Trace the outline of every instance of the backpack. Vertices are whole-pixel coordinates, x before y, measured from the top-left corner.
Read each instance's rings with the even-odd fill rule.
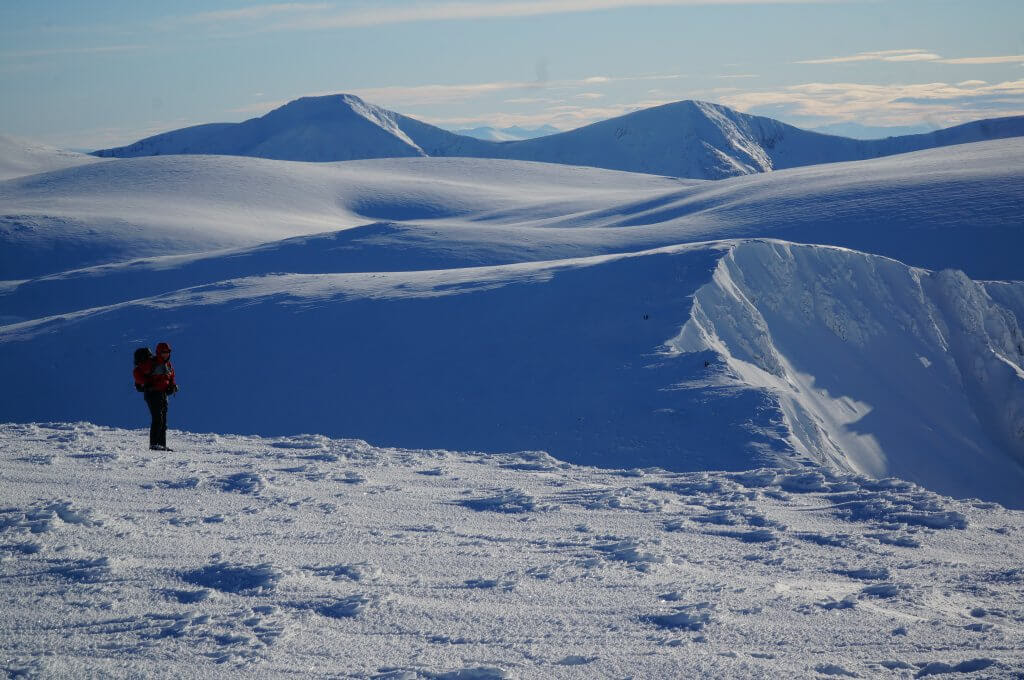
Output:
[[[152,359],[153,355],[151,351],[148,347],[139,347],[134,352],[134,366],[137,367],[142,363],[151,359]],[[139,383],[135,383],[136,390],[140,392],[144,392],[144,385]]]

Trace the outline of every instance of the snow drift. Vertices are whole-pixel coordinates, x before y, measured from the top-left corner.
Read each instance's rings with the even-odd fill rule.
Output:
[[[127,157],[174,154],[228,154],[288,160],[327,161],[392,157],[425,156],[500,158],[578,165],[687,178],[716,179],[815,164],[867,159],[943,146],[1024,135],[1024,116],[980,121],[926,134],[863,141],[806,131],[769,118],[744,114],[720,105],[699,101],[683,101],[646,109],[570,131],[522,141],[491,142],[452,133],[368,103],[352,94],[299,98],[261,117],[236,124],[210,124],[168,132],[126,146],[94,152],[101,157]]]
[[[737,247],[721,260],[711,281],[696,292],[692,316],[669,346],[681,352],[716,351],[743,385],[762,385],[778,398],[794,449],[819,462],[875,477],[911,477],[925,485],[957,494],[993,497],[1016,507],[1024,503],[1024,337],[1015,314],[989,296],[985,287],[954,270],[935,273],[909,268],[895,261],[834,248],[751,242]]]
[[[491,451],[543,449],[572,462],[628,467],[656,465],[670,470],[745,469],[768,463],[785,467],[812,464],[879,477],[898,474],[949,494],[985,497],[1019,508],[1024,477],[1024,349],[1015,315],[960,273],[930,274],[881,257],[832,248],[743,241],[672,247],[639,253],[478,268],[337,274],[269,274],[221,281],[2,327],[0,369],[24,390],[0,394],[0,412],[17,421],[75,417],[122,426],[137,422],[142,408],[126,385],[129,349],[156,333],[176,347],[184,395],[174,403],[175,422],[192,429],[266,433],[319,432],[357,436],[383,444]],[[89,395],[48,388],[61,382],[67,351],[90,367]]]

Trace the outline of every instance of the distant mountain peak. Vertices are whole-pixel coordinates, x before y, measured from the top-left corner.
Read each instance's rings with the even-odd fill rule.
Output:
[[[928,134],[875,140],[858,140],[803,130],[770,118],[742,113],[716,103],[700,100],[684,100],[643,109],[565,132],[555,131],[525,139],[514,128],[502,133],[485,128],[468,136],[453,133],[364,101],[358,95],[342,93],[298,98],[262,116],[239,123],[202,125],[157,135],[124,147],[97,151],[94,155],[122,157],[176,154],[212,154],[253,156],[284,160],[328,161],[417,156],[499,158],[575,165],[696,179],[716,179],[816,164],[867,159],[947,145],[1024,135],[1024,116],[972,123]]]

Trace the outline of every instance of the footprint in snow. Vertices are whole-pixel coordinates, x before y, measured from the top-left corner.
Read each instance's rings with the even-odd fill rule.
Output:
[[[734,538],[746,543],[771,543],[777,540],[777,535],[772,531],[768,529],[757,529],[755,530],[720,530],[703,532],[707,535]]]
[[[319,604],[312,607],[315,611],[323,616],[336,619],[351,618],[356,617],[365,610],[372,604],[375,604],[374,598],[358,594],[356,594],[345,598],[326,603]]]
[[[94,518],[92,511],[87,509],[77,508],[69,501],[44,501],[35,503],[24,509],[13,507],[0,508],[0,533],[12,530],[17,533],[26,532],[34,534],[43,534],[51,531],[56,527],[58,522],[70,525],[93,526],[102,526],[102,522]]]
[[[234,492],[246,494],[255,494],[262,490],[265,486],[265,481],[263,477],[257,473],[251,472],[240,472],[219,479],[215,481],[215,485],[225,492]]]
[[[626,539],[609,543],[597,544],[593,548],[610,560],[625,562],[639,571],[648,572],[652,570],[655,565],[671,562],[666,556],[657,554],[646,549],[639,541],[632,539]]]
[[[824,675],[834,676],[851,677],[855,678],[860,677],[857,673],[848,670],[842,666],[837,664],[822,664],[815,667],[815,671]]]
[[[186,477],[176,480],[161,480],[156,482],[156,485],[163,489],[194,489],[198,487],[200,480],[198,477]]]
[[[335,581],[347,580],[354,581],[370,580],[380,578],[383,574],[381,568],[367,563],[359,563],[355,564],[341,564],[322,566],[309,565],[302,568],[310,571],[319,576],[328,577]]]
[[[539,505],[533,497],[525,492],[513,489],[507,489],[494,495],[455,501],[455,504],[480,512],[495,512],[511,514],[519,514],[546,510],[551,509]]]
[[[179,575],[186,583],[234,594],[261,594],[274,590],[283,573],[268,563],[256,565],[247,565],[225,562],[218,562],[208,566],[184,572]]]
[[[664,614],[652,615],[643,619],[663,629],[671,629],[693,631],[700,631],[712,621],[711,614],[715,607],[710,603],[704,602],[695,604],[676,607],[674,612]]]
[[[74,559],[50,560],[51,565],[46,571],[50,574],[73,582],[90,584],[107,582],[111,580],[111,563],[107,555],[92,559]]]
[[[817,532],[796,532],[792,535],[798,539],[821,546],[828,547],[835,547],[850,548],[856,546],[856,541],[853,536],[844,533],[828,534]]]
[[[862,567],[850,569],[839,569],[833,570],[833,573],[847,576],[854,579],[871,581],[874,580],[886,580],[890,578],[890,570],[886,567],[883,566],[879,567]]]
[[[954,665],[943,662],[931,662],[923,665],[915,675],[915,678],[925,677],[935,675],[958,673],[972,673],[986,669],[996,664],[995,660],[988,658],[979,658],[965,661]]]

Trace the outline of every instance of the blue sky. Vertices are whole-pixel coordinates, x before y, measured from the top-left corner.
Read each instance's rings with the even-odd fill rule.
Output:
[[[69,147],[94,148],[123,144],[153,133],[199,123],[245,120],[302,95],[353,92],[377,104],[447,128],[550,124],[567,129],[641,108],[683,99],[705,99],[806,127],[848,121],[874,126],[922,125],[939,128],[974,119],[1024,113],[1024,2],[1017,0],[503,0],[486,1],[402,0],[300,2],[97,0],[7,0],[0,5],[0,132]]]

